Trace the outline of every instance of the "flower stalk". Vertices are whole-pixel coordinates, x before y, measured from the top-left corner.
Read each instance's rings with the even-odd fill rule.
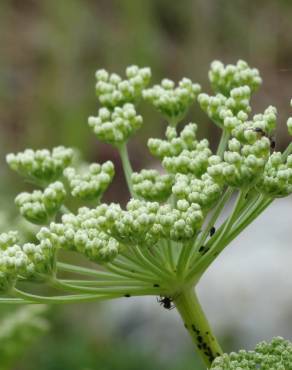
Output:
[[[191,337],[197,352],[203,361],[205,365],[209,368],[216,357],[221,355],[223,352],[211,328],[195,293],[193,288],[188,288],[177,294],[173,301],[183,321],[185,327]]]

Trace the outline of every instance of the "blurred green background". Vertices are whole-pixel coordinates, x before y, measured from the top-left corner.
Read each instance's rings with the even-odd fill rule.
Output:
[[[292,2],[288,0],[235,0],[183,0],[179,1],[161,0],[60,0],[0,0],[0,173],[1,229],[14,217],[15,210],[13,200],[16,193],[26,187],[17,176],[9,172],[5,163],[5,153],[18,151],[28,147],[37,148],[56,146],[60,144],[77,147],[87,161],[102,161],[109,158],[115,162],[119,178],[121,174],[120,164],[116,154],[111,148],[96,141],[87,124],[87,117],[98,110],[94,89],[94,73],[97,68],[104,68],[122,74],[129,63],[152,67],[153,81],[158,82],[163,76],[177,80],[184,76],[202,84],[204,91],[209,91],[207,73],[211,60],[219,59],[226,63],[235,63],[240,57],[261,70],[264,83],[253,104],[256,111],[261,111],[271,103],[279,109],[279,128],[277,134],[277,148],[283,148],[288,142],[285,126],[286,119],[291,112],[289,101],[292,96]],[[112,319],[119,313],[118,302],[111,303],[117,307],[112,316],[106,313],[111,304],[101,305],[76,305],[51,309],[48,314],[51,327],[49,333],[41,337],[25,353],[16,360],[13,369],[24,370],[72,370],[151,369],[186,370],[195,368],[191,344],[185,337],[183,330],[176,335],[177,326],[171,327],[171,320],[159,326],[160,334],[155,336],[154,345],[150,345],[152,332],[144,329],[151,324],[152,316],[134,315],[142,309],[139,302],[133,302],[132,320]],[[141,105],[140,110],[144,116],[145,126],[130,144],[130,153],[135,169],[151,165],[145,144],[148,137],[161,135],[165,127],[159,115],[147,106]],[[217,141],[219,132],[195,106],[187,119],[200,123],[200,133],[208,136],[213,146]],[[120,183],[116,180],[108,195],[108,199],[125,199],[128,194],[120,194]],[[225,334],[227,349],[232,348],[238,338]],[[156,301],[147,301],[146,311],[151,310]],[[158,315],[160,320],[165,313],[160,310]],[[170,318],[176,317],[174,313],[167,313]],[[11,215],[3,214],[3,208]]]

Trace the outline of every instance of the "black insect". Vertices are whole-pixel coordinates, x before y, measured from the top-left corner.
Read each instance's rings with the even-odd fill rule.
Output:
[[[206,254],[209,250],[210,248],[209,247],[201,246],[199,249],[199,254],[200,252],[202,256]]]
[[[252,130],[263,135],[264,136],[266,136],[266,132],[262,129],[258,127],[257,127]]]
[[[212,237],[216,231],[216,229],[213,225],[213,227],[211,227],[210,232],[210,237]]]
[[[270,147],[271,151],[275,151],[274,150],[276,146],[276,143],[274,139],[269,135],[261,128],[260,127],[256,127],[251,129],[253,130],[253,131],[258,133],[265,137],[267,137],[270,141]]]
[[[165,308],[165,309],[170,310],[174,309],[175,307],[173,303],[172,302],[172,298],[170,297],[160,297],[158,300],[159,304]]]

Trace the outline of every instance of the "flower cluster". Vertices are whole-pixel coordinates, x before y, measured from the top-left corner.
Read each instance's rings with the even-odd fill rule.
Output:
[[[248,370],[265,369],[280,369],[292,369],[292,343],[280,337],[275,337],[270,343],[262,342],[257,345],[254,351],[249,351],[241,350],[237,353],[234,352],[229,354],[225,354],[215,359],[211,367],[212,370],[233,370],[244,369]]]
[[[243,86],[235,88],[230,91],[230,95],[231,96],[227,97],[220,93],[213,96],[203,93],[198,96],[198,101],[202,109],[215,124],[222,128],[230,129],[230,124],[232,129],[234,125],[233,122],[229,122],[236,120],[236,122],[243,122],[248,119],[248,114],[251,110],[250,104],[251,92],[250,88],[247,86]]]
[[[124,143],[142,126],[143,120],[141,116],[136,114],[135,108],[133,104],[128,103],[120,107],[115,107],[113,111],[112,111],[105,107],[99,109],[98,116],[96,117],[91,116],[88,120],[89,125],[93,130],[99,140],[106,143],[118,146]]]
[[[157,202],[148,202],[135,199],[131,199],[127,205],[127,210],[122,210],[118,204],[102,205],[96,210],[99,212],[98,223],[102,229],[109,233],[115,238],[124,244],[133,245],[152,246],[162,239],[178,241],[185,241],[194,237],[197,233],[201,225],[203,218],[202,212],[200,206],[194,203],[192,204],[184,200],[179,200],[175,208],[168,204],[161,205]]]
[[[27,149],[23,152],[15,154],[8,154],[6,159],[11,169],[28,178],[34,182],[42,184],[47,184],[58,179],[63,173],[63,171],[72,161],[74,153],[72,149],[59,146],[50,151],[46,149],[38,150]]]
[[[40,241],[40,244],[48,245],[63,249],[76,251],[83,254],[93,261],[100,263],[108,262],[114,259],[117,255],[121,247],[119,242],[100,229],[98,218],[100,213],[98,209],[90,209],[85,207],[79,208],[78,215],[70,214],[66,214],[62,216],[62,223],[51,223],[49,227],[45,227],[41,229],[37,236]]]
[[[30,243],[19,244],[18,234],[15,232],[9,231],[11,232],[0,234],[0,292],[7,292],[15,282],[19,276],[30,278],[34,277],[37,274],[51,274],[53,265],[53,253],[54,247],[45,243],[36,244]]]
[[[191,203],[196,203],[200,205],[203,209],[207,209],[213,206],[222,194],[224,188],[220,184],[215,182],[211,176],[206,173],[201,178],[197,178],[192,175],[177,174],[175,178],[175,182],[172,188],[173,193],[177,199],[185,199]]]
[[[78,174],[74,168],[70,167],[64,170],[64,174],[68,181],[70,186],[72,196],[77,197],[84,200],[90,200],[94,199],[99,200],[108,187],[112,180],[114,175],[114,166],[111,161],[107,161],[101,165],[96,163],[91,164],[85,174]]]
[[[152,155],[160,159],[167,157],[173,157],[177,156],[184,150],[189,150],[189,151],[197,149],[199,144],[202,148],[207,142],[206,138],[200,142],[198,142],[196,137],[197,127],[196,123],[190,123],[184,127],[179,136],[178,136],[176,128],[168,126],[166,130],[166,140],[159,139],[155,138],[150,138],[148,141],[148,147]]]
[[[162,202],[167,200],[171,194],[172,190],[173,180],[173,176],[167,174],[163,175],[156,170],[147,170],[143,169],[141,172],[132,174],[133,189],[136,195],[148,201],[155,201]]]
[[[281,152],[274,152],[269,158],[265,166],[263,174],[257,186],[258,190],[262,193],[274,198],[287,196],[292,193],[292,155],[289,155],[286,161],[284,163]]]
[[[220,156],[211,156],[208,161],[208,165],[207,172],[216,182],[239,188],[248,185],[250,186],[256,183],[262,174],[270,154],[270,142],[268,138],[262,137],[253,144],[248,144],[242,145],[239,140],[232,138],[228,143],[228,150],[225,151],[224,156],[224,160],[222,160]]]
[[[111,161],[100,164],[95,163],[77,170],[73,166],[73,150],[61,146],[51,150],[27,150],[22,153],[7,155],[7,161],[11,168],[42,188],[31,193],[20,193],[15,201],[22,215],[30,222],[42,225],[33,241],[21,243],[15,231],[0,234],[0,292],[10,297],[0,298],[4,302],[25,300],[31,302],[74,302],[134,295],[160,295],[162,305],[167,309],[174,302],[201,356],[208,368],[217,355],[211,369],[292,369],[291,344],[280,338],[258,345],[255,351],[220,356],[221,349],[215,338],[193,291],[193,287],[219,254],[242,231],[276,198],[292,194],[292,144],[282,153],[275,151],[274,135],[277,117],[277,109],[271,105],[262,113],[251,116],[250,96],[262,84],[259,72],[242,61],[226,66],[216,60],[211,66],[209,77],[215,96],[200,93],[201,87],[185,77],[177,85],[166,78],[158,85],[148,88],[151,75],[150,69],[133,66],[126,69],[127,80],[103,70],[96,71],[96,91],[101,106],[96,117],[89,117],[88,123],[100,141],[112,145],[118,150],[131,197],[124,208],[116,203],[107,204],[100,202],[114,175],[114,167]],[[127,151],[127,142],[142,125],[143,119],[134,106],[142,98],[149,102],[166,118],[168,125],[164,138],[152,138],[148,140],[148,147],[151,154],[160,161],[165,173],[152,169],[143,169],[133,173]],[[222,129],[222,135],[217,149],[210,148],[209,140],[197,138],[198,125],[190,122],[181,128],[176,127],[196,100],[212,121]],[[19,280],[41,280],[59,289],[79,293],[53,297],[43,297],[25,293],[16,285]],[[77,252],[101,266],[103,271],[59,262],[60,249]],[[73,197],[96,201],[93,208],[81,207],[74,213],[63,205],[66,194],[64,180]],[[92,280],[60,279],[59,270],[91,276]],[[226,219],[220,225],[223,208],[235,192],[236,200]],[[292,118],[287,121],[288,131],[292,135]]]
[[[18,232],[16,231],[8,231],[10,232],[0,234],[0,250],[6,250],[8,247],[13,245],[17,243],[18,241]]]
[[[189,108],[194,102],[197,96],[200,92],[201,88],[199,84],[194,84],[189,78],[184,78],[179,82],[177,87],[175,87],[175,83],[171,80],[167,79],[163,79],[160,85],[156,85],[150,88],[143,91],[143,98],[151,103],[167,120],[167,121],[173,125],[175,125],[184,117],[187,112]]]
[[[66,196],[66,192],[63,183],[58,181],[49,185],[44,191],[36,190],[31,193],[25,192],[21,193],[16,197],[15,202],[22,216],[29,221],[36,224],[44,224],[48,222],[59,210]]]
[[[133,103],[138,100],[141,96],[143,89],[149,84],[151,76],[151,72],[150,68],[139,68],[133,64],[126,69],[127,80],[123,80],[118,74],[114,73],[110,74],[105,70],[101,69],[96,72],[96,80],[97,78],[96,89],[97,97],[102,105],[111,109],[117,106],[121,106],[126,103]]]
[[[231,90],[236,87],[247,86],[249,87],[251,91],[256,91],[262,82],[259,72],[256,68],[250,68],[246,62],[242,60],[239,60],[236,65],[228,65],[224,66],[222,62],[216,60],[211,63],[211,67],[209,73],[209,79],[214,90],[216,92],[222,93],[224,95],[229,96]]]
[[[270,106],[261,114],[257,114],[253,116],[252,120],[248,120],[242,121],[243,120],[230,119],[232,118],[226,120],[226,126],[230,130],[232,135],[243,143],[253,143],[260,138],[264,136],[268,137],[271,141],[270,137],[274,132],[276,127],[277,111],[275,107]]]

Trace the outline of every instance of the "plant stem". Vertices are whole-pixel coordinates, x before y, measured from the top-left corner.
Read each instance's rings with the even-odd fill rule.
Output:
[[[230,135],[227,130],[223,129],[223,130],[219,144],[217,150],[217,155],[221,157],[223,157],[224,152],[228,143],[228,142]]]
[[[30,303],[58,304],[73,303],[86,302],[109,299],[119,298],[119,296],[111,294],[108,295],[104,294],[83,294],[77,295],[55,296],[51,296],[49,297],[36,295],[24,292],[18,289],[14,288],[12,294],[17,297],[23,298],[24,300],[28,300],[33,301]]]
[[[190,335],[195,345],[196,350],[205,364],[209,368],[215,358],[216,357],[222,354],[222,350],[213,333],[206,317],[195,293],[192,288],[188,288],[177,295],[173,300],[186,328]]]
[[[199,251],[198,250],[205,242],[209,234],[211,227],[213,227],[219,216],[220,216],[221,212],[234,191],[234,189],[232,188],[228,188],[225,192],[224,194],[218,202],[204,230],[201,235],[197,239],[195,243],[195,251]]]
[[[28,300],[20,298],[0,298],[0,304],[14,304],[12,305],[17,304],[34,304],[35,302]]]
[[[56,288],[62,289],[66,291],[71,291],[75,292],[92,294],[94,295],[97,294],[101,294],[123,296],[127,296],[134,295],[132,296],[149,295],[154,295],[160,293],[153,286],[149,285],[147,287],[143,286],[128,286],[94,287],[90,287],[82,286],[66,283],[56,279],[51,280],[51,285]]]
[[[283,152],[282,157],[283,160],[286,160],[289,154],[290,155],[292,152],[292,141],[287,147],[285,151]]]
[[[88,268],[75,265],[67,264],[68,263],[57,262],[57,268],[63,271],[89,276],[101,279],[114,280],[119,279],[122,277],[121,276],[114,273],[102,271],[95,270]]]
[[[99,287],[116,286],[114,287],[121,286],[125,287],[132,286],[149,286],[149,283],[148,283],[141,281],[126,279],[122,280],[105,281],[85,280],[62,279],[58,280],[61,282],[67,284],[71,284],[76,286]]]
[[[123,144],[118,147],[118,148],[125,176],[129,191],[132,197],[134,197],[134,193],[133,188],[131,176],[133,171],[130,163],[128,153],[126,144]]]

